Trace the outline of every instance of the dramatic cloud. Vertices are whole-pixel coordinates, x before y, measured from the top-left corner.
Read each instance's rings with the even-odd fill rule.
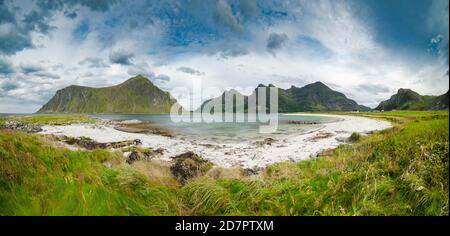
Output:
[[[118,51],[111,52],[111,53],[109,56],[110,61],[113,63],[125,65],[129,65],[133,63],[131,61],[134,55],[134,53],[123,50],[120,50]]]
[[[0,76],[5,76],[13,73],[14,71],[12,64],[8,61],[1,58],[0,59]]]
[[[153,77],[153,79],[158,80],[169,82],[170,81],[170,77],[168,75],[162,74],[157,75],[159,76]]]
[[[239,0],[238,3],[238,5],[240,12],[245,20],[249,20],[257,16],[258,12],[258,9],[256,0]]]
[[[216,7],[214,14],[214,18],[218,24],[224,25],[225,26],[232,30],[232,31],[240,33],[244,30],[242,25],[238,22],[237,18],[233,15],[231,7],[228,4],[225,0],[217,0]]]
[[[248,54],[248,51],[246,49],[240,48],[231,48],[229,49],[224,49],[221,53],[221,57],[223,57],[225,59],[241,56]]]
[[[267,40],[267,49],[270,51],[279,50],[288,39],[288,37],[286,34],[282,33],[282,34],[273,33],[271,34],[270,34]]]
[[[391,92],[389,88],[383,85],[369,84],[363,84],[359,86],[359,88],[368,92],[372,94],[387,93]]]
[[[25,74],[29,74],[43,71],[45,70],[42,66],[38,65],[31,64],[25,65],[21,64],[20,66],[21,72]]]
[[[8,55],[13,54],[24,49],[32,46],[32,42],[31,37],[28,30],[27,31],[27,26],[17,21],[15,14],[8,6],[6,6],[3,0],[0,4],[0,54],[6,54]]]
[[[17,89],[19,86],[15,83],[8,81],[5,82],[0,84],[0,89],[4,91],[2,92],[7,92],[11,90]]]
[[[89,69],[90,68],[101,68],[108,67],[108,64],[105,63],[103,59],[99,58],[89,57],[83,60],[78,63],[80,65],[87,65]]]
[[[128,75],[133,76],[141,75],[147,77],[147,78],[151,78],[155,77],[155,75],[147,63],[144,62],[133,66],[128,69]]]
[[[180,67],[176,70],[179,71],[184,72],[184,73],[200,76],[202,76],[206,74],[202,72],[198,70],[197,70],[187,67]]]
[[[448,90],[448,17],[448,0],[423,1],[419,0],[408,1],[408,8],[404,8],[403,1],[394,1],[387,7],[385,1],[354,0],[343,1],[323,0],[308,1],[274,0],[171,0],[165,1],[143,0],[136,1],[46,0],[0,0],[0,112],[34,112],[60,89],[72,84],[99,87],[117,84],[132,76],[140,74],[149,78],[159,87],[169,92],[176,87],[192,88],[194,82],[201,82],[203,87],[234,88],[245,94],[251,93],[254,87],[261,83],[287,88],[293,85],[300,87],[312,82],[321,81],[360,103],[371,107],[388,98],[400,87],[410,88],[422,94],[439,95]],[[189,99],[181,99],[182,105],[188,106]]]
[[[64,15],[69,18],[74,19],[76,18],[78,14],[74,11],[70,12],[68,11],[64,11]]]

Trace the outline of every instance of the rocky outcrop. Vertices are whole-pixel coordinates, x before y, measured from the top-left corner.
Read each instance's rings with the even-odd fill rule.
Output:
[[[114,149],[123,148],[131,146],[141,145],[142,144],[140,140],[139,139],[131,140],[127,140],[118,142],[114,142],[104,143],[98,142],[87,137],[76,137],[78,138],[72,137],[62,136],[58,138],[60,139],[60,141],[64,142],[70,145],[76,145],[82,148],[84,148],[88,150],[101,149],[108,149],[112,148]]]
[[[171,172],[177,179],[181,184],[185,184],[188,180],[205,173],[212,167],[213,164],[192,152],[190,151],[185,153],[184,153],[177,156],[171,157],[175,163],[170,167]]]
[[[259,146],[272,145],[275,141],[276,143],[276,140],[272,138],[266,138],[262,141],[258,141],[254,142],[255,145]]]
[[[290,124],[321,124],[318,122],[314,121],[310,121],[294,120],[288,120],[287,123]]]
[[[8,121],[3,124],[0,124],[0,129],[5,129],[19,131],[30,133],[37,133],[42,131],[41,125],[37,124],[33,124],[23,123],[22,122],[13,120],[14,121]]]
[[[142,149],[135,148],[135,150],[132,150],[130,154],[128,156],[126,162],[129,164],[131,164],[137,161],[148,161],[152,159],[161,155],[164,151],[163,149],[155,149],[157,150],[150,149],[144,150],[146,149],[140,150]]]

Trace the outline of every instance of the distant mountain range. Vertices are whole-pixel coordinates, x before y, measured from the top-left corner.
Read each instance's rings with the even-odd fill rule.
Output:
[[[73,85],[57,91],[55,95],[36,113],[74,113],[97,114],[119,113],[126,114],[160,114],[169,113],[171,106],[177,102],[169,93],[160,89],[145,77],[138,75],[116,86],[97,88]],[[221,96],[204,102],[201,106],[202,109],[210,100],[223,104],[226,95],[231,95],[244,99],[244,106],[241,110],[248,111],[248,98],[258,98],[258,88],[264,88],[268,91],[270,87],[278,90],[278,109],[279,113],[294,112],[357,111],[370,111],[371,108],[357,104],[354,100],[349,99],[342,93],[333,90],[321,82],[316,82],[299,88],[292,85],[289,89],[278,88],[271,84],[267,86],[260,84],[248,97],[235,90],[226,91]],[[415,110],[427,110],[448,109],[449,101],[448,92],[440,96],[423,96],[409,89],[400,89],[397,94],[393,95],[390,99],[382,102],[374,109],[379,110],[408,109]],[[269,110],[268,106],[257,103],[261,110]],[[232,109],[237,110],[236,104]]]
[[[36,113],[76,113],[97,114],[101,113],[105,114],[110,113],[137,114],[156,114],[169,113],[172,105],[177,101],[171,97],[169,93],[161,90],[146,78],[139,75],[128,80],[118,85],[109,87],[99,88],[95,88],[73,85],[57,91],[55,96]]]
[[[449,92],[439,96],[423,96],[409,89],[399,89],[397,93],[395,94],[389,99],[380,103],[374,110],[383,110],[387,111],[392,110],[440,110],[449,108]]]
[[[204,102],[201,107],[202,109],[208,102],[212,101],[212,103],[224,104],[224,99],[226,95],[241,97],[244,101],[244,108],[240,107],[245,111],[247,111],[248,105],[248,99],[252,97],[257,101],[258,92],[258,88],[266,88],[266,100],[269,101],[269,88],[272,87],[278,90],[278,111],[281,113],[305,111],[309,112],[324,111],[353,111],[357,110],[362,111],[368,111],[372,109],[358,104],[353,100],[349,99],[343,94],[331,89],[321,82],[316,82],[300,88],[293,86],[288,89],[284,89],[278,88],[271,84],[267,86],[260,84],[253,92],[250,96],[245,96],[234,90],[224,92],[221,96]],[[266,106],[258,103],[259,110],[268,110],[270,106]],[[233,107],[236,111],[236,106]]]

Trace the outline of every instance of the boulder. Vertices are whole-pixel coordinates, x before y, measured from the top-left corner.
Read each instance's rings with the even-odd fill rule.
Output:
[[[141,153],[137,151],[132,151],[128,157],[126,161],[128,164],[132,164],[132,163],[141,159],[142,159],[143,156],[142,153]]]
[[[272,138],[266,138],[262,141],[256,141],[254,144],[258,146],[271,145],[275,142],[276,142],[276,140]]]
[[[190,151],[170,158],[174,159],[174,164],[170,168],[171,172],[177,179],[181,184],[185,184],[188,180],[205,173],[208,170],[213,166],[209,161],[205,160],[193,152]]]
[[[319,156],[329,156],[333,155],[334,149],[335,148],[330,148],[322,150],[316,155]]]
[[[164,151],[165,150],[160,148],[155,150],[150,149],[144,150],[146,149],[136,149],[132,150],[130,154],[128,156],[126,162],[129,164],[131,164],[136,161],[148,161],[152,159],[161,155]]]

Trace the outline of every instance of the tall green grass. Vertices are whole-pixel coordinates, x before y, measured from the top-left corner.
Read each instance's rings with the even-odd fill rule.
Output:
[[[449,174],[448,111],[417,112],[396,111],[392,112],[351,114],[393,120],[395,127],[366,136],[362,136],[353,144],[339,146],[331,157],[322,157],[297,163],[285,162],[269,166],[256,178],[228,178],[201,176],[193,179],[183,186],[175,184],[167,165],[144,163],[137,163],[129,166],[124,163],[121,153],[102,150],[86,151],[71,151],[51,146],[40,136],[14,132],[0,131],[0,215],[7,215],[288,215],[449,215],[448,196]],[[104,163],[116,163],[109,168]]]
[[[87,151],[71,151],[50,146],[38,136],[14,132],[0,131],[0,215],[168,215],[179,214],[179,208],[175,188],[151,185],[143,174],[124,164],[120,164],[108,169],[103,163],[108,162],[122,163],[123,158],[121,153],[103,150]]]
[[[190,197],[188,203],[190,207],[196,207],[194,214],[207,215],[221,214],[236,215],[431,215],[448,215],[448,148],[448,112],[429,112],[427,117],[427,112],[396,112],[394,116],[390,113],[376,114],[379,116],[402,118],[402,122],[394,127],[360,139],[355,145],[342,145],[336,149],[332,157],[322,157],[312,160],[295,163],[288,162],[276,164],[269,167],[260,179],[225,180],[197,179],[185,186],[185,195]]]

